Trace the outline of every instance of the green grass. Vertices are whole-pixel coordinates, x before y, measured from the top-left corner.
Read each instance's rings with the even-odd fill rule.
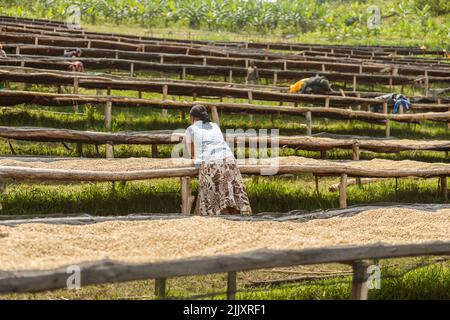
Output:
[[[118,215],[134,213],[171,213],[180,212],[180,184],[177,178],[171,179],[159,179],[140,182],[114,183],[103,183],[55,184],[38,184],[16,183],[9,185],[7,194],[0,195],[0,201],[3,206],[2,215],[41,215],[67,213],[87,213],[97,215]],[[328,177],[319,179],[320,195],[315,191],[312,175],[301,175],[301,176],[246,178],[245,183],[252,207],[255,213],[264,212],[286,212],[292,210],[302,210],[309,211],[322,209],[339,208],[339,197],[337,192],[330,192],[327,187],[338,182],[337,178]],[[398,179],[397,191],[395,187],[395,179],[389,179],[361,186],[350,186],[348,192],[348,205],[383,202],[424,203],[439,203],[443,202],[437,191],[437,179],[424,179],[420,180]],[[194,194],[197,194],[197,183],[193,182]]]

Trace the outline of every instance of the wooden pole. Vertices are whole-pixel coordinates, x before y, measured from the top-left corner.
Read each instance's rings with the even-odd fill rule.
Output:
[[[7,186],[6,180],[2,179],[0,179],[0,194],[5,192],[6,190],[6,184]],[[3,209],[2,204],[0,201],[0,210],[2,210]]]
[[[78,94],[79,84],[79,80],[76,76],[73,80],[73,93],[74,95]],[[73,107],[74,111],[74,112],[78,113],[79,111],[78,104],[74,103]]]
[[[353,76],[353,92],[356,92],[357,90],[356,85],[357,87],[357,77],[355,76]]]
[[[385,135],[386,137],[390,137],[390,120],[388,119],[386,119],[386,124]]]
[[[107,101],[105,105],[105,111],[104,109],[105,117],[105,127],[108,132],[111,132],[112,126],[112,103],[111,101]],[[105,144],[106,152],[106,157],[107,159],[114,158],[114,155],[113,146],[110,142]]]
[[[163,84],[162,93],[162,97],[163,101],[165,101],[167,100],[168,92],[168,86],[166,83],[164,86]],[[167,109],[162,109],[161,112],[161,116],[163,117],[167,117],[168,113]]]
[[[131,63],[130,66],[130,76],[133,77],[134,77],[134,63]]]
[[[237,273],[235,272],[228,272],[227,277],[227,300],[235,300],[236,296],[237,286]]]
[[[367,270],[367,265],[361,261],[356,261],[352,263],[353,274],[352,283],[352,287],[351,300],[367,300],[368,296],[368,290],[367,281],[368,277]]]
[[[229,83],[232,84],[233,82],[233,70],[230,70],[229,73]]]
[[[194,197],[192,195],[192,189],[190,184],[191,178],[189,177],[182,177],[180,178],[181,182],[181,213],[185,215],[190,215],[194,201]]]
[[[311,136],[312,134],[312,118],[311,111],[307,111],[306,116],[306,123],[307,129],[306,134],[307,136]]]
[[[152,158],[157,158],[158,156],[158,145],[156,144],[152,144],[151,147],[152,154]]]
[[[159,299],[164,299],[166,296],[166,279],[164,278],[159,278],[155,279],[155,297]]]
[[[449,201],[448,200],[448,194],[447,177],[445,176],[441,176],[440,178],[441,194],[445,202]]]
[[[217,108],[216,106],[212,106],[211,109],[212,121],[218,124],[219,126],[220,120],[219,122],[219,117],[218,113]]]
[[[276,71],[275,73],[274,71],[273,78],[273,85],[276,85],[277,83],[278,76]]]
[[[359,161],[360,159],[360,150],[359,143],[357,142],[355,144],[354,143],[352,148],[353,154],[353,161]],[[360,188],[361,186],[361,178],[357,177],[356,180],[357,183]]]
[[[342,208],[346,208],[347,206],[347,194],[346,190],[347,186],[347,174],[341,174],[340,178],[339,191],[339,207]]]
[[[251,90],[249,90],[248,93],[248,103],[251,104],[253,103],[253,94]],[[249,116],[249,121],[253,121],[253,114],[250,113]]]

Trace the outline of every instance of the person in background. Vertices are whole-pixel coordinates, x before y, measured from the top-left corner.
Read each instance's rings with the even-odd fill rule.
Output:
[[[6,58],[7,56],[6,52],[3,50],[3,46],[4,45],[0,44],[0,58]]]
[[[374,99],[379,100],[382,102],[386,102],[391,105],[393,105],[393,113],[398,113],[400,112],[400,108],[402,105],[404,113],[405,112],[407,112],[410,108],[411,103],[410,103],[409,99],[404,96],[404,95],[396,93],[389,93],[391,94],[387,94],[380,96],[375,97]],[[383,111],[383,106],[381,102],[380,104],[372,105],[370,106],[370,110],[371,112],[382,113]]]
[[[314,77],[306,78],[296,82],[295,84],[290,86],[290,93],[296,93],[298,92],[302,94],[314,94],[333,93],[334,91],[330,86],[329,81],[325,77],[321,76],[316,76]]]
[[[196,105],[190,109],[190,120],[191,124],[186,131],[186,142],[189,155],[199,169],[199,190],[195,212],[202,215],[239,214],[251,214],[251,209],[249,201],[242,178],[232,151],[224,139],[223,135],[218,125],[210,121],[209,115],[207,110],[204,106]]]
[[[67,51],[65,52],[63,56],[67,58],[79,57],[83,54],[82,53],[81,49],[75,49],[77,50]]]
[[[254,61],[251,61],[249,66],[247,70],[247,76],[246,78],[247,84],[258,85],[259,83],[259,73],[258,69],[255,65]]]
[[[69,64],[68,70],[72,72],[83,72],[85,71],[83,63],[80,61],[76,61]]]

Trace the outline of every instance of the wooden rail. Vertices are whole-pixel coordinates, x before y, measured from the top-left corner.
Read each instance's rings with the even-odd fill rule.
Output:
[[[425,178],[436,177],[440,180],[440,192],[445,200],[448,195],[446,179],[450,174],[450,164],[437,163],[413,167],[410,163],[406,164],[402,161],[385,161],[382,167],[373,167],[372,162],[365,160],[361,161],[331,161],[297,158],[289,164],[285,164],[283,158],[271,158],[259,164],[250,164],[259,162],[255,159],[246,159],[245,163],[237,162],[242,174],[255,175],[311,174],[318,176],[329,175],[342,177],[339,188],[340,200],[340,208],[347,207],[347,177],[365,177],[388,178],[417,177]],[[126,160],[119,159],[97,160],[96,165],[103,161],[109,161],[104,164],[116,165],[118,170],[101,171],[95,170],[79,170],[65,169],[58,166],[65,159],[49,158],[34,158],[30,159],[24,158],[16,158],[12,160],[19,160],[10,165],[0,165],[0,179],[5,185],[8,180],[43,181],[88,181],[92,182],[127,181],[174,177],[185,178],[196,176],[199,171],[189,161],[175,160],[174,164],[170,161],[158,162],[156,169],[144,169],[124,171],[120,171],[121,163]],[[191,203],[192,197],[190,188],[183,188],[182,197],[182,208],[186,208],[183,213],[190,213],[190,206],[184,206],[185,203]],[[89,160],[84,158],[77,160],[79,164],[89,168]],[[50,167],[42,168],[40,162],[49,163]],[[31,161],[33,165],[27,164],[27,161]]]
[[[249,147],[257,147],[264,143],[268,146],[275,145],[281,148],[287,147],[291,148],[314,151],[328,151],[334,149],[345,149],[357,152],[364,150],[375,152],[388,153],[394,153],[404,151],[450,151],[450,141],[431,141],[423,140],[356,138],[351,137],[345,138],[327,138],[304,136],[279,136],[273,137],[269,135],[264,137],[234,134],[229,135],[225,134],[226,141],[233,145],[237,145],[244,144]],[[170,130],[158,131],[123,132],[99,132],[49,128],[17,127],[8,127],[0,126],[0,137],[7,139],[11,139],[28,141],[51,142],[63,142],[93,144],[111,144],[115,145],[124,144],[158,145],[175,144],[182,142],[184,138],[183,134],[174,132]],[[354,146],[358,146],[357,150]]]
[[[265,60],[251,59],[259,69],[294,70],[301,70],[314,71],[318,73],[325,72],[335,72],[365,74],[390,74],[394,76],[424,76],[426,70],[429,77],[450,77],[450,63],[447,69],[442,66],[434,68],[426,66],[422,66],[394,65],[386,63],[365,63],[346,61],[342,62],[338,61],[303,60],[293,60],[280,57],[279,59]],[[207,66],[218,66],[239,67],[244,68],[249,65],[250,59],[239,57],[222,57],[202,55],[194,55],[183,53],[139,52],[119,50],[97,49],[87,48],[83,50],[83,58],[106,58],[128,60],[133,60],[173,64],[193,64]],[[64,51],[72,48],[68,47],[61,47],[34,45],[7,44],[3,46],[10,58],[19,59],[24,55],[37,56],[33,59],[46,59],[54,62],[56,57],[62,57]],[[24,64],[28,63],[25,59]],[[51,55],[52,59],[48,58]]]
[[[350,106],[368,107],[370,105],[379,105],[384,104],[379,100],[367,98],[351,97],[346,97],[334,95],[293,94],[255,89],[231,87],[202,85],[176,82],[168,82],[123,78],[100,75],[92,75],[76,73],[62,72],[54,72],[35,70],[31,69],[31,72],[21,72],[20,69],[6,70],[0,69],[0,81],[4,81],[24,83],[41,84],[60,86],[70,86],[79,88],[111,90],[123,90],[158,93],[179,96],[214,97],[230,97],[244,99],[251,101],[253,100],[272,101],[310,104],[338,108],[347,108]],[[412,111],[427,111],[444,112],[449,110],[450,105],[438,100],[441,104],[425,103],[412,103],[411,108]],[[386,105],[386,112],[388,112],[389,105]],[[166,86],[167,91],[163,90]]]
[[[201,275],[217,273],[228,273],[227,298],[234,298],[233,292],[236,288],[236,272],[266,268],[287,267],[302,265],[337,263],[352,264],[353,271],[352,299],[367,299],[367,288],[366,284],[368,279],[367,266],[361,263],[365,260],[421,256],[446,255],[450,253],[450,242],[429,242],[427,243],[415,243],[395,245],[391,244],[375,244],[360,246],[341,246],[295,250],[258,250],[244,253],[206,257],[197,257],[159,262],[134,264],[127,264],[109,260],[104,260],[80,264],[82,286],[152,279],[157,279],[156,283],[158,296],[163,296],[165,292],[165,282],[167,278],[175,277]],[[8,272],[0,270],[0,293],[23,292],[36,292],[66,288],[68,277],[68,265],[60,268],[45,270],[33,270]]]
[[[190,43],[176,43],[164,41],[149,41],[134,39],[111,38],[107,36],[95,36],[90,38],[86,35],[73,35],[68,38],[67,35],[46,36],[41,33],[33,33],[29,30],[15,30],[20,32],[0,32],[0,41],[7,43],[60,46],[64,47],[99,48],[114,50],[177,53],[182,54],[218,56],[221,57],[238,57],[252,59],[270,60],[283,58],[290,60],[302,59],[307,56],[328,57],[333,57],[343,59],[360,59],[373,62],[375,61],[388,63],[395,61],[409,63],[430,63],[438,66],[441,60],[398,58],[384,54],[380,56],[373,52],[368,54],[332,54],[324,53],[319,51],[307,50],[302,51],[300,55],[273,53],[268,51],[262,52],[258,52],[253,50],[239,49],[231,49],[227,47],[219,46],[197,46]]]

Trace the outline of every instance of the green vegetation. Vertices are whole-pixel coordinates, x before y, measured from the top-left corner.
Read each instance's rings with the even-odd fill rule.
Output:
[[[450,36],[449,5],[446,0],[394,0],[354,1],[345,0],[325,1],[309,0],[299,1],[279,0],[275,1],[257,0],[240,1],[236,0],[115,0],[4,0],[0,5],[0,13],[11,15],[65,20],[72,14],[69,9],[72,4],[80,7],[82,22],[92,25],[110,24],[139,26],[151,32],[155,29],[174,27],[188,28],[194,32],[198,30],[212,31],[219,38],[237,39],[225,33],[245,33],[255,35],[275,35],[282,36],[287,40],[315,42],[322,42],[374,44],[395,44],[424,45],[430,48],[448,48]],[[380,25],[376,20],[378,9],[381,15]]]

